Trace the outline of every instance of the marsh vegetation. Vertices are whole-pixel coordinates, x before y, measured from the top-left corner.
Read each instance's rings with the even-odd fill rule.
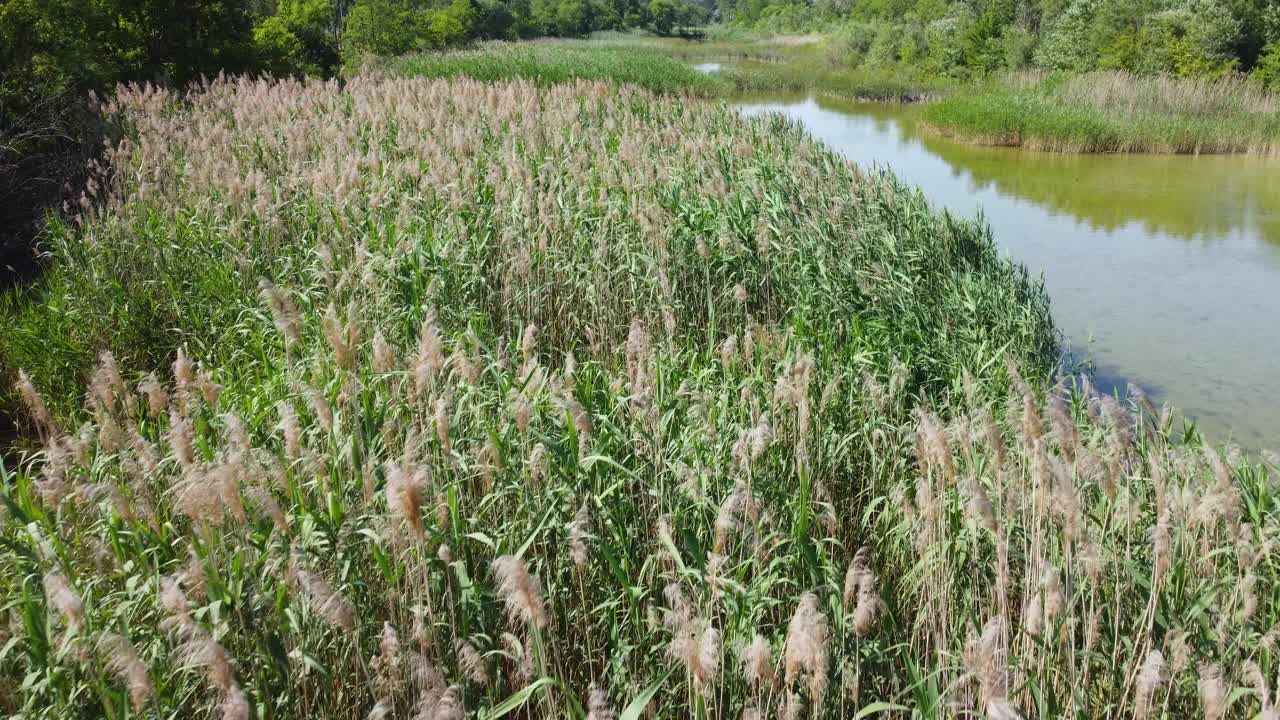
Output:
[[[633,34],[512,45],[501,39],[677,22],[675,4],[360,2],[209,6],[232,40],[186,38],[213,54],[172,70],[193,78],[222,58],[227,69],[272,69],[283,77],[218,76],[181,86],[123,84],[86,108],[106,146],[40,236],[48,267],[39,281],[0,294],[0,365],[23,436],[0,464],[0,711],[19,717],[371,718],[694,718],[983,717],[1274,718],[1280,710],[1280,458],[1217,445],[1141,393],[1106,393],[1068,361],[1040,275],[1002,254],[988,224],[945,211],[888,171],[857,166],[783,116],[745,117],[724,99],[741,90],[803,89],[892,102],[930,98],[925,117],[975,140],[1076,151],[1274,152],[1269,29],[1249,2],[1126,10],[1110,0],[1064,3],[920,3],[899,23],[898,3],[829,7],[718,5],[730,28],[694,44]],[[45,76],[58,93],[103,79],[139,79],[174,56],[117,43],[102,77]],[[49,3],[3,16],[0,33],[46,26]],[[84,27],[131,27],[109,2]],[[69,67],[86,53],[69,51],[39,68]],[[689,62],[723,60],[722,73],[700,74]],[[762,40],[741,27],[792,32]],[[498,40],[440,52],[460,39]],[[302,77],[339,69],[342,81]]]
[[[268,717],[660,716],[841,717],[860,712],[958,716],[1245,716],[1274,709],[1277,626],[1275,467],[1203,445],[1143,401],[1100,396],[1081,380],[1052,380],[1058,347],[1043,289],[1019,266],[999,257],[986,226],[941,214],[891,176],[852,167],[781,118],[748,120],[720,105],[604,83],[375,78],[336,83],[217,80],[183,97],[152,89],[127,89],[100,110],[120,133],[94,203],[53,227],[54,270],[10,313],[4,355],[24,369],[17,386],[38,445],[5,475],[6,710],[57,715]]]

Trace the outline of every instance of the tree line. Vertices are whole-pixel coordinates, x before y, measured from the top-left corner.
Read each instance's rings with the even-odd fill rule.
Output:
[[[963,79],[1027,67],[1069,71],[1107,69],[1186,76],[1217,76],[1248,71],[1265,84],[1280,85],[1280,0],[719,0],[719,13],[729,25],[778,32],[828,31],[838,36],[829,51],[842,62],[857,65],[907,67],[925,74]]]

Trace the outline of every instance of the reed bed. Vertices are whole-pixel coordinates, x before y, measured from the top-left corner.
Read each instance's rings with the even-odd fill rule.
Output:
[[[660,717],[1274,717],[1278,653],[1276,468],[1204,447],[1139,399],[1124,404],[1073,381],[1042,388],[1057,355],[1043,287],[997,254],[986,227],[934,212],[916,192],[845,163],[780,118],[747,120],[720,106],[601,83],[556,84],[362,78],[344,84],[217,80],[181,98],[159,90],[127,88],[102,112],[120,131],[94,201],[55,229],[53,274],[14,318],[3,346],[39,446],[3,474],[1,708],[27,716],[339,718]]]
[[[1023,73],[969,92],[956,92],[929,106],[924,113],[927,125],[940,132],[981,144],[1016,146],[1055,152],[1138,152],[1172,154],[1248,154],[1273,157],[1280,153],[1280,99],[1244,78],[1197,79],[1162,76],[1137,76],[1122,72],[1096,72],[1070,76]]]
[[[731,86],[720,78],[697,71],[688,65],[659,51],[660,46],[592,42],[569,40],[546,40],[531,42],[487,42],[473,48],[416,54],[393,58],[372,59],[361,69],[364,74],[383,74],[408,77],[437,78],[465,77],[483,81],[523,79],[542,85],[583,80],[609,81],[634,85],[656,92],[677,92],[709,97],[727,94]]]

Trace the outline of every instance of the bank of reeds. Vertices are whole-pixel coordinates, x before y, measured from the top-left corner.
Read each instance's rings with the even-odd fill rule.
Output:
[[[1136,152],[1178,154],[1249,154],[1267,156],[1280,155],[1280,100],[1243,78],[1186,79],[1163,76],[1145,77],[1119,72],[1098,72],[1069,76],[1022,74],[1009,81],[994,82],[980,88],[954,92],[924,109],[926,124],[945,134],[983,144],[1015,146],[1057,152]]]
[[[218,81],[182,99],[162,91],[127,89],[103,113],[126,130],[96,204],[56,229],[53,270],[1,339],[38,444],[18,467],[3,469],[1,704],[6,712],[48,716],[281,718],[716,717],[1238,717],[1274,712],[1279,614],[1275,469],[1202,447],[1141,401],[1123,404],[1080,385],[1042,387],[1056,352],[1043,289],[998,254],[985,227],[941,215],[890,177],[858,171],[780,119],[744,120],[727,108],[600,83],[556,85],[356,78],[346,84]]]
[[[525,80],[541,85],[578,81],[608,81],[635,85],[656,92],[677,92],[705,96],[724,95],[732,88],[719,77],[699,72],[683,62],[642,44],[624,44],[563,40],[546,40],[533,42],[488,42],[473,48],[414,54],[392,58],[372,59],[362,70],[366,73],[386,74],[406,77],[439,78],[465,77],[483,81]]]

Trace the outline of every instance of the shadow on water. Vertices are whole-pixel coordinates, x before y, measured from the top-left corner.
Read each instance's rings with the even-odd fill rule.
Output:
[[[846,102],[832,99],[774,95],[744,97],[736,103],[745,114],[779,113],[792,119],[834,150],[864,166],[886,168],[941,207],[963,217],[983,216],[999,244],[1015,259],[1045,278],[1056,322],[1070,347],[1087,349],[1103,391],[1137,385],[1158,405],[1168,400],[1218,440],[1232,440],[1250,449],[1271,448],[1280,438],[1280,334],[1273,331],[1280,304],[1280,161],[1238,156],[1067,155],[965,145],[921,129],[918,108]]]

